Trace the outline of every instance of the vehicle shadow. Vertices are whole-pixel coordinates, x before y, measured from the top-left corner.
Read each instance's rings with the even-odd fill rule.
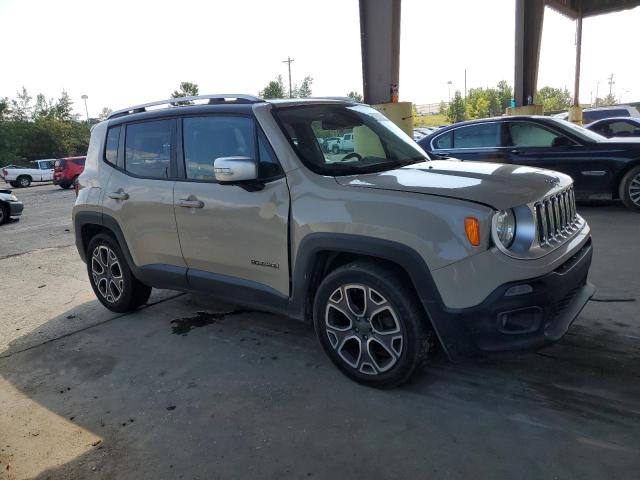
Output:
[[[91,478],[335,478],[337,470],[343,478],[420,477],[427,471],[447,471],[451,477],[510,478],[529,471],[528,478],[559,476],[563,478],[631,478],[640,466],[637,441],[640,431],[640,354],[636,340],[614,333],[604,335],[590,324],[578,322],[561,342],[540,352],[454,365],[437,357],[407,385],[391,391],[373,390],[345,379],[322,354],[310,325],[270,314],[249,311],[211,301],[200,295],[178,294],[131,314],[91,318],[91,326],[66,333],[67,316],[95,310],[95,302],[88,302],[48,321],[47,330],[65,334],[30,340],[35,331],[13,342],[0,357],[0,376],[18,392],[5,411],[3,423],[13,435],[0,452],[0,467],[10,466],[16,476],[56,479]]]

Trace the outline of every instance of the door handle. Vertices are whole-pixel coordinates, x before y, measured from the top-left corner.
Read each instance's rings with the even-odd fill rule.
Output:
[[[119,191],[109,193],[109,198],[117,200],[125,200],[129,199],[129,194],[125,193],[122,189],[118,190]]]
[[[204,203],[193,196],[188,197],[190,198],[184,199],[180,199],[179,201],[179,205],[180,207],[189,208],[202,208],[204,207]]]
[[[524,153],[522,151],[517,149],[513,149],[512,151],[511,149],[511,153],[517,155],[522,154],[520,153]]]

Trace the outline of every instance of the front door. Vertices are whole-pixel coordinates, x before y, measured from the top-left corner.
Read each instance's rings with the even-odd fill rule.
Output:
[[[256,290],[288,297],[289,290],[288,234],[289,194],[286,179],[268,142],[251,117],[234,115],[209,115],[182,118],[182,145],[178,157],[183,179],[175,183],[175,213],[183,255],[187,265],[189,282],[194,288],[215,290],[216,285],[232,285],[236,287],[228,289],[230,301],[243,290],[248,294]],[[215,158],[238,156],[254,158],[258,162],[261,181],[248,184],[220,184],[215,181],[214,168]]]
[[[570,175],[573,179],[577,196],[584,198],[592,198],[610,191],[610,186],[614,174],[609,167],[610,162],[603,161],[602,152],[588,144],[580,144],[558,132],[553,131],[533,122],[519,121],[506,122],[510,148],[510,163],[554,170]]]

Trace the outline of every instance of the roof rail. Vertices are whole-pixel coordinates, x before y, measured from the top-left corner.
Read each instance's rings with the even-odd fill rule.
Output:
[[[243,94],[212,94],[210,95],[203,95],[174,98],[158,101],[137,105],[123,109],[118,110],[110,114],[106,119],[111,119],[124,116],[131,114],[145,112],[150,107],[165,105],[170,106],[184,106],[184,102],[191,102],[197,100],[209,100],[208,104],[229,103],[257,103],[265,101],[259,97]]]

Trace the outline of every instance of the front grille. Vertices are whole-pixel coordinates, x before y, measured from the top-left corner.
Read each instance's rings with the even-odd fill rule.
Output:
[[[559,241],[567,235],[573,233],[578,220],[575,202],[575,196],[573,186],[568,188],[542,201],[535,204],[535,208],[537,228],[537,234],[540,244],[548,244],[554,241]]]

